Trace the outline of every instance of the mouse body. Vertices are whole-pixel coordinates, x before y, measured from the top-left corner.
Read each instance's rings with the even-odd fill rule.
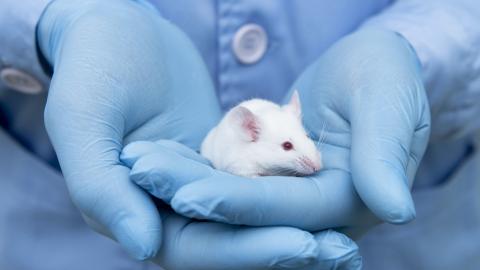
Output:
[[[314,174],[322,168],[322,158],[314,143],[308,136],[302,124],[301,106],[298,92],[295,90],[289,103],[282,106],[264,99],[253,99],[242,102],[228,111],[217,126],[210,131],[204,140],[201,147],[201,154],[209,160],[216,169],[246,177],[281,175],[290,176],[300,176]]]

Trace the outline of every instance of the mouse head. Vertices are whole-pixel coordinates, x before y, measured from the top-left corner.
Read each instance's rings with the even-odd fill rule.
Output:
[[[297,90],[293,94],[289,103],[282,106],[263,100],[257,100],[255,104],[250,104],[249,109],[245,106],[239,106],[233,109],[234,122],[237,127],[237,133],[243,143],[241,151],[244,159],[249,160],[252,166],[258,167],[258,175],[307,175],[312,174],[321,169],[322,165],[320,152],[317,149],[315,144],[308,136],[302,124],[302,117],[300,100]]]

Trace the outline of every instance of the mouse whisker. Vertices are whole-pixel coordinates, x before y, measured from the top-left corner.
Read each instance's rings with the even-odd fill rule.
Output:
[[[321,149],[326,140],[326,135],[327,137],[326,131],[326,127],[327,125],[325,120],[322,125],[322,128],[320,132],[320,135],[317,142],[316,146]]]
[[[318,146],[322,139],[325,127],[325,120],[322,124],[322,128],[321,128],[319,136],[318,135],[317,146]]]

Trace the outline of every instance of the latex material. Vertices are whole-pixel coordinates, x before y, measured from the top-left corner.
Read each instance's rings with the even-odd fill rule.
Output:
[[[137,150],[135,144],[125,149],[127,156],[134,157],[132,179],[154,195],[170,203],[176,211],[187,216],[236,224],[259,225],[288,225],[314,231],[335,227],[340,227],[354,236],[378,221],[371,213],[383,221],[394,223],[406,223],[415,217],[415,211],[409,189],[428,141],[430,122],[427,100],[421,81],[419,66],[415,53],[402,37],[392,32],[384,31],[364,30],[343,38],[329,50],[298,79],[293,88],[299,90],[304,110],[304,122],[314,137],[318,139],[324,131],[325,140],[320,147],[324,155],[325,169],[315,176],[302,178],[272,177],[250,180],[213,170],[208,166],[181,155],[170,155],[157,151],[146,154]]]
[[[41,270],[64,269],[66,265],[71,270],[99,269],[106,270],[131,269],[151,269],[156,266],[150,263],[132,260],[117,243],[106,238],[91,230],[82,220],[81,216],[72,203],[62,176],[58,171],[39,159],[17,143],[6,131],[0,128],[0,142],[1,148],[0,155],[1,187],[0,206],[0,269],[32,269]]]
[[[45,114],[47,129],[56,150],[73,200],[90,222],[98,223],[97,228],[105,230],[117,240],[134,256],[140,259],[152,258],[166,269],[255,269],[300,267],[314,260],[319,251],[316,239],[309,233],[290,227],[264,228],[252,228],[192,221],[174,214],[160,203],[156,205],[145,192],[128,180],[128,168],[121,165],[118,158],[124,141],[165,138],[177,140],[192,148],[197,148],[201,139],[219,117],[219,108],[215,100],[212,85],[199,57],[185,36],[176,28],[164,20],[147,4],[127,1],[81,1],[56,1],[48,7],[40,22],[39,33],[40,46],[46,57],[53,65],[54,71]],[[351,251],[351,244],[344,249]]]
[[[150,193],[166,202],[170,202],[175,191],[200,176],[211,177],[215,175],[228,177],[229,175],[212,169],[207,161],[193,151],[181,144],[171,141],[162,140],[155,142],[141,141],[132,143],[126,146],[121,156],[121,160],[127,165],[132,167],[131,176],[132,180]],[[200,222],[190,222],[191,232],[197,242],[191,241],[180,248],[167,246],[167,252],[173,249],[184,257],[192,258],[181,266],[175,265],[170,269],[193,269],[198,266],[199,262],[211,261],[212,269],[236,269],[239,260],[246,260],[257,257],[258,248],[265,245],[265,250],[271,249],[275,250],[283,244],[293,244],[287,234],[281,234],[274,231],[269,233],[265,227],[251,230],[265,230],[262,234],[258,233],[254,235],[250,233],[243,232],[244,228],[236,231],[235,239],[239,240],[239,244],[227,243],[222,243],[222,237],[232,237],[231,232],[225,231],[228,226],[219,224]],[[310,244],[309,248],[302,257],[306,257],[308,265],[303,267],[298,264],[293,264],[289,261],[278,261],[276,265],[294,267],[298,269],[361,269],[362,261],[357,245],[343,234],[330,230],[324,230],[313,234],[317,245]],[[218,241],[224,245],[208,250],[208,254],[195,252],[192,248],[208,241],[215,247]],[[179,222],[183,224],[186,219],[177,217],[165,222]],[[234,245],[241,251],[237,254],[232,253],[231,250]],[[160,257],[159,261],[168,262],[168,258]],[[165,235],[175,235],[178,233],[167,231]],[[249,245],[244,245],[241,238],[245,241],[250,239]],[[213,268],[213,265],[223,265],[224,268]],[[218,253],[218,249],[226,249],[225,253]],[[282,230],[296,230],[288,227]],[[191,262],[196,262],[196,265],[187,265]],[[202,226],[206,230],[201,231]],[[212,227],[207,229],[208,224]]]
[[[441,184],[433,187],[418,189],[413,192],[413,197],[416,205],[417,217],[413,222],[402,226],[393,226],[389,224],[383,224],[374,228],[363,238],[358,242],[364,261],[364,269],[387,269],[392,270],[415,269],[430,269],[447,270],[460,268],[465,269],[476,269],[480,263],[480,257],[476,255],[480,247],[480,243],[474,240],[480,236],[480,218],[478,214],[480,210],[479,196],[480,186],[479,178],[480,174],[480,154],[477,150],[466,155],[462,161],[447,180]],[[424,161],[430,157],[437,158],[439,150],[445,154],[445,142],[429,146]],[[463,144],[458,141],[457,148],[461,149]],[[452,148],[447,144],[447,149]],[[422,166],[426,165],[422,160]],[[437,170],[426,170],[433,172]]]
[[[53,76],[45,113],[46,126],[58,156],[72,199],[85,216],[112,235],[135,257],[141,259],[156,257],[156,261],[168,269],[261,269],[271,267],[285,268],[303,266],[317,255],[317,243],[311,234],[293,228],[253,228],[198,222],[177,216],[160,204],[156,204],[146,193],[129,180],[129,169],[120,163],[119,155],[124,143],[133,140],[162,138],[175,140],[196,149],[205,134],[219,118],[220,111],[216,102],[212,84],[198,54],[186,37],[175,27],[161,18],[154,8],[142,1],[55,1],[47,8],[40,21],[38,33],[40,48],[54,68]],[[260,239],[276,239],[271,242],[263,241],[255,250],[247,249]],[[212,254],[206,257],[205,250]],[[214,237],[216,241],[205,241]],[[231,259],[229,254],[237,254]]]
[[[313,44],[312,46],[323,48],[319,51],[322,51],[324,47],[330,46],[329,41],[326,41],[325,30],[332,32],[336,37],[331,39],[333,40],[345,33],[343,32],[338,33],[339,25],[342,24],[351,25],[348,27],[356,27],[356,23],[352,23],[352,17],[359,12],[361,7],[368,7],[372,2],[365,3],[364,1],[360,1],[357,5],[352,4],[350,0],[347,5],[338,4],[332,5],[323,5],[320,1],[315,4],[319,6],[314,6],[312,2],[308,1],[302,1],[304,7],[301,11],[295,8],[298,12],[292,12],[292,8],[287,9],[277,8],[279,7],[272,8],[272,2],[268,1],[252,1],[256,3],[262,3],[266,6],[261,12],[257,19],[268,22],[271,21],[271,26],[270,24],[267,31],[271,32],[275,31],[279,34],[276,34],[282,42],[291,42],[296,45],[287,45],[288,48],[298,47],[303,48],[307,44]],[[428,45],[431,45],[434,51],[439,51],[437,46],[443,46],[445,40],[454,41],[456,38],[451,38],[456,26],[455,26],[459,19],[470,19],[470,16],[458,16],[454,15],[459,8],[458,1],[449,1],[454,4],[443,8],[448,1],[429,1],[432,2],[437,2],[436,6],[441,10],[447,10],[446,15],[453,15],[453,20],[447,20],[441,16],[428,16],[424,13],[416,13],[417,7],[414,5],[410,5],[406,8],[402,9],[396,9],[395,12],[390,12],[386,10],[381,14],[384,14],[383,19],[390,19],[391,24],[389,26],[393,24],[397,25],[402,24],[402,29],[408,29],[413,30],[420,29],[418,25],[418,20],[426,20],[420,22],[424,26],[429,25],[427,29],[422,29],[427,32],[423,31],[416,36],[418,38],[424,38]],[[18,103],[25,100],[25,97],[20,96],[16,96],[13,98],[4,99],[2,95],[2,109],[5,109],[5,106],[14,108],[16,110],[7,112],[8,118],[13,116],[23,118],[22,122],[29,128],[22,136],[15,135],[19,141],[29,140],[28,146],[35,144],[37,146],[44,148],[50,147],[42,140],[38,140],[37,133],[33,132],[31,123],[35,123],[37,121],[37,117],[31,118],[33,114],[38,116],[43,109],[43,105],[37,107],[42,109],[36,110],[30,106],[31,104]],[[281,59],[279,63],[275,64],[257,65],[260,70],[252,70],[252,67],[244,68],[250,70],[248,74],[238,74],[241,72],[230,72],[229,76],[234,81],[247,82],[241,78],[249,77],[253,74],[260,74],[264,79],[265,75],[265,70],[276,70],[276,67],[281,67],[283,68],[290,67],[288,63],[296,63],[294,64],[308,62],[312,59],[312,55],[309,50],[301,50],[301,57],[293,56],[294,61],[288,61],[288,59],[292,59],[292,54],[281,50],[277,50],[278,55],[286,55],[289,57],[276,57],[276,59]],[[315,16],[304,16],[301,18],[338,18],[333,21],[321,21],[318,25],[324,27],[313,27],[321,31],[321,35],[309,35],[311,29],[307,27],[308,33],[298,33],[297,30],[301,27],[294,28],[295,38],[291,38],[291,33],[287,31],[278,33],[279,29],[285,30],[290,28],[285,26],[294,24],[296,22],[284,16],[291,13],[293,18],[297,18],[300,16],[295,16],[296,13],[304,14],[304,10],[310,10],[315,13]],[[180,12],[176,11],[182,8],[182,12],[188,9],[184,7],[190,7],[191,10],[200,10],[192,7],[192,3],[178,4],[178,1],[173,2],[167,1],[156,1],[164,3],[163,7],[174,6],[171,9],[171,13],[183,14],[185,24],[174,22],[187,32],[189,22],[191,25],[189,31],[199,36],[204,37],[205,35],[204,31],[197,31],[195,26],[200,25],[201,29],[204,29],[204,24],[200,23],[191,23],[191,13]],[[432,236],[433,239],[443,239],[447,242],[439,245],[433,244],[429,246],[424,241],[423,243],[427,246],[420,246],[420,251],[424,247],[428,246],[434,256],[431,256],[431,261],[441,264],[438,259],[440,257],[438,252],[432,247],[436,246],[451,247],[452,243],[449,239],[453,238],[453,233],[446,237],[441,233],[439,228],[444,228],[446,224],[442,222],[442,226],[438,226],[438,224],[432,224],[439,230],[435,230],[438,234]],[[4,30],[17,33],[22,33],[24,38],[21,40],[27,40],[32,38],[32,31],[27,31],[23,28],[20,29],[14,20],[10,20],[10,18],[18,18],[14,13],[6,14],[10,15],[1,19],[5,19]],[[453,56],[453,58],[449,58],[444,62],[451,71],[458,71],[462,70],[462,67],[470,67],[470,65],[465,65],[463,60],[459,60]],[[468,242],[475,237],[473,235],[471,231],[465,231],[464,226],[459,226],[458,234],[455,234],[459,244]],[[447,256],[453,260],[458,260],[452,264],[458,268],[461,262],[464,262],[465,257],[461,256],[467,253],[470,254],[474,250],[478,250],[478,248],[473,248],[469,250],[463,250],[455,249],[458,253],[455,257],[449,252]],[[242,21],[251,14],[252,7],[245,7],[244,2],[247,2],[242,0],[242,4],[239,4],[241,12],[242,12],[239,17],[237,13],[232,16],[235,20]],[[466,101],[471,101],[476,99],[470,98],[464,99],[460,93],[462,89],[460,86],[453,89],[455,90],[452,95],[448,102],[457,102],[459,104]],[[339,6],[344,6],[353,11],[347,15],[343,14],[336,16],[318,16],[318,14],[332,14],[330,8],[335,10]],[[448,213],[453,213],[458,214],[458,217],[465,218],[465,216],[469,216],[470,211],[463,209],[460,213],[457,208],[451,207],[450,212],[446,209],[442,208],[443,215],[450,216]],[[466,25],[473,28],[468,28],[458,37],[474,37],[478,32],[475,28],[476,23],[470,23]],[[452,175],[450,168],[453,164],[449,163],[443,163],[446,164],[432,166],[432,174],[439,168],[448,170],[448,172],[441,174]],[[6,38],[5,43],[4,49],[10,49],[8,47],[19,48],[19,40]],[[203,40],[199,40],[197,46],[205,48],[205,51],[214,51],[211,45],[216,43]],[[453,124],[460,128],[462,121],[457,121],[461,119],[452,118],[456,121],[448,120],[445,125],[440,125],[442,128],[449,129]],[[235,91],[239,89],[232,89],[229,93],[225,93],[226,99],[234,94],[242,96],[241,99],[248,95],[241,91]],[[25,10],[31,10],[34,1],[28,1],[33,2],[26,5],[25,2],[12,1],[18,4],[16,6],[21,7]],[[476,58],[469,54],[474,52],[464,51],[458,54],[464,59],[468,59],[474,62]],[[438,156],[446,157],[446,158],[451,156],[451,151],[448,149],[444,149],[441,145],[442,150],[438,151]],[[430,67],[438,67],[437,59],[430,55],[428,61]],[[460,42],[450,43],[452,45],[461,45],[457,48],[479,48],[479,46],[463,46],[468,43]],[[431,203],[429,200],[425,200],[425,208],[428,208],[432,213],[434,210],[435,203]],[[12,65],[18,65],[17,61],[22,61],[26,58],[23,52],[20,57],[14,57],[13,60]],[[473,189],[469,185],[465,185],[464,190],[457,193],[465,199],[465,191],[469,191]],[[432,76],[432,81],[438,82],[442,85],[444,76]],[[408,257],[410,258],[402,258],[404,263],[417,263],[416,258]],[[41,194],[50,198],[49,194],[56,194],[60,191],[51,189],[49,191]],[[6,197],[12,195],[6,189],[2,188],[2,197]],[[474,15],[476,9],[472,8],[463,10]],[[377,257],[379,253],[375,250],[371,252],[373,260]],[[279,85],[282,89],[287,87],[289,83],[285,84],[283,80]],[[214,16],[201,16],[206,19],[216,21]],[[405,248],[413,253],[410,243],[406,243]],[[466,173],[465,179],[472,179],[475,175]],[[444,194],[453,201],[457,201],[454,197],[449,195],[448,192]],[[269,97],[281,98],[279,94],[269,94]],[[461,76],[461,81],[467,83],[466,76],[459,75]],[[17,125],[20,122],[17,118],[10,120]],[[52,214],[50,219],[46,218],[45,221],[51,221],[56,220]],[[449,52],[458,52],[455,48],[449,47]],[[267,87],[262,87],[260,83],[259,84],[261,89],[266,91],[271,90]],[[471,201],[465,200],[465,205],[474,205]],[[281,75],[293,74],[289,69]],[[434,9],[427,7],[421,10],[424,11],[431,11]],[[224,74],[228,72],[227,70],[220,70],[218,74]],[[217,58],[215,57],[208,57],[213,63]],[[269,83],[267,84],[271,85],[272,80],[261,79]],[[14,223],[9,229],[18,229]],[[418,5],[428,1],[415,1]],[[471,1],[474,6],[478,6],[477,1]],[[225,51],[224,59],[228,57],[228,51]],[[10,57],[7,55],[2,55],[2,60],[5,60],[5,57]],[[477,76],[469,76],[467,77],[474,79],[479,77]],[[421,230],[427,230],[431,232],[431,229],[425,227]],[[9,201],[19,199],[16,197],[12,197]],[[383,243],[378,245],[381,250],[384,245]],[[440,202],[448,201],[439,197]],[[226,33],[222,33],[221,38],[224,39]],[[427,35],[424,33],[433,34],[439,34],[433,36]],[[69,234],[73,238],[68,230],[62,233]],[[446,266],[444,265],[445,269],[451,269],[452,267]],[[408,40],[413,43],[416,41],[410,38]],[[458,148],[463,148],[464,145],[459,144]],[[423,257],[424,261],[428,261],[428,257]],[[403,225],[400,230],[407,230]],[[409,1],[396,1],[398,3],[407,2]],[[10,11],[11,9],[7,8],[1,10]],[[49,242],[52,247],[56,247],[53,243]],[[30,111],[29,113],[25,113],[24,109]],[[30,166],[29,171],[35,171]],[[442,178],[441,182],[449,180]],[[302,69],[301,65],[295,70]],[[34,216],[35,220],[38,220],[38,216]],[[97,245],[90,245],[95,247],[100,249]],[[228,27],[231,27],[230,24],[224,24]],[[392,257],[398,258],[395,253]],[[361,17],[363,21],[366,15]],[[297,23],[297,25],[305,25],[301,23]],[[27,63],[26,68],[31,67]],[[34,263],[31,261],[29,256],[29,263]],[[434,14],[441,15],[442,12]],[[275,55],[270,55],[271,57],[275,58]],[[419,52],[418,47],[414,48]],[[295,75],[291,75],[292,77],[296,77],[296,72]],[[473,84],[471,89],[474,90],[474,86]],[[27,192],[31,192],[29,187]],[[52,249],[48,246],[47,246],[50,251]],[[229,3],[229,1],[225,1],[224,3]],[[315,37],[320,40],[314,40]],[[465,93],[469,93],[471,91],[466,91]],[[412,237],[411,239],[420,239]],[[406,32],[402,33],[407,36]],[[201,6],[205,6],[203,2]],[[274,17],[274,21],[270,19]],[[413,23],[410,25],[406,24],[408,23]],[[335,28],[331,26],[335,24]],[[212,56],[216,56],[213,52]],[[38,132],[38,128],[34,129]],[[451,252],[451,248],[447,251]],[[104,260],[108,260],[106,256]],[[215,64],[212,64],[214,69]],[[438,92],[433,89],[433,92]],[[472,124],[477,123],[472,121]],[[280,76],[283,78],[287,76]],[[74,237],[80,239],[81,237]],[[279,1],[278,3],[284,3]],[[386,23],[384,21],[380,23]],[[275,87],[277,90],[279,87]],[[217,75],[216,71],[214,74]],[[452,77],[457,78],[457,76]],[[430,187],[429,189],[434,189]]]
[[[480,34],[476,27],[480,22],[480,6],[478,0],[402,0],[394,3],[379,14],[368,19],[363,28],[373,27],[386,29],[400,33],[410,42],[421,60],[423,72],[423,80],[426,87],[432,116],[432,142],[445,142],[471,136],[480,129],[480,123],[477,116],[480,112],[480,105],[478,101],[480,97],[480,68],[478,64],[480,52]]]

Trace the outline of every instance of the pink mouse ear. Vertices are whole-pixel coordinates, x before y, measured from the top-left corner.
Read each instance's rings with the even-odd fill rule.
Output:
[[[232,119],[234,121],[234,125],[238,128],[240,134],[246,141],[255,142],[258,138],[260,132],[260,128],[258,118],[248,109],[242,106],[237,106],[239,107],[234,108],[231,113]]]
[[[295,89],[290,99],[289,103],[283,106],[285,108],[289,110],[295,114],[298,118],[301,118],[302,113],[300,100],[298,91],[296,90]]]

